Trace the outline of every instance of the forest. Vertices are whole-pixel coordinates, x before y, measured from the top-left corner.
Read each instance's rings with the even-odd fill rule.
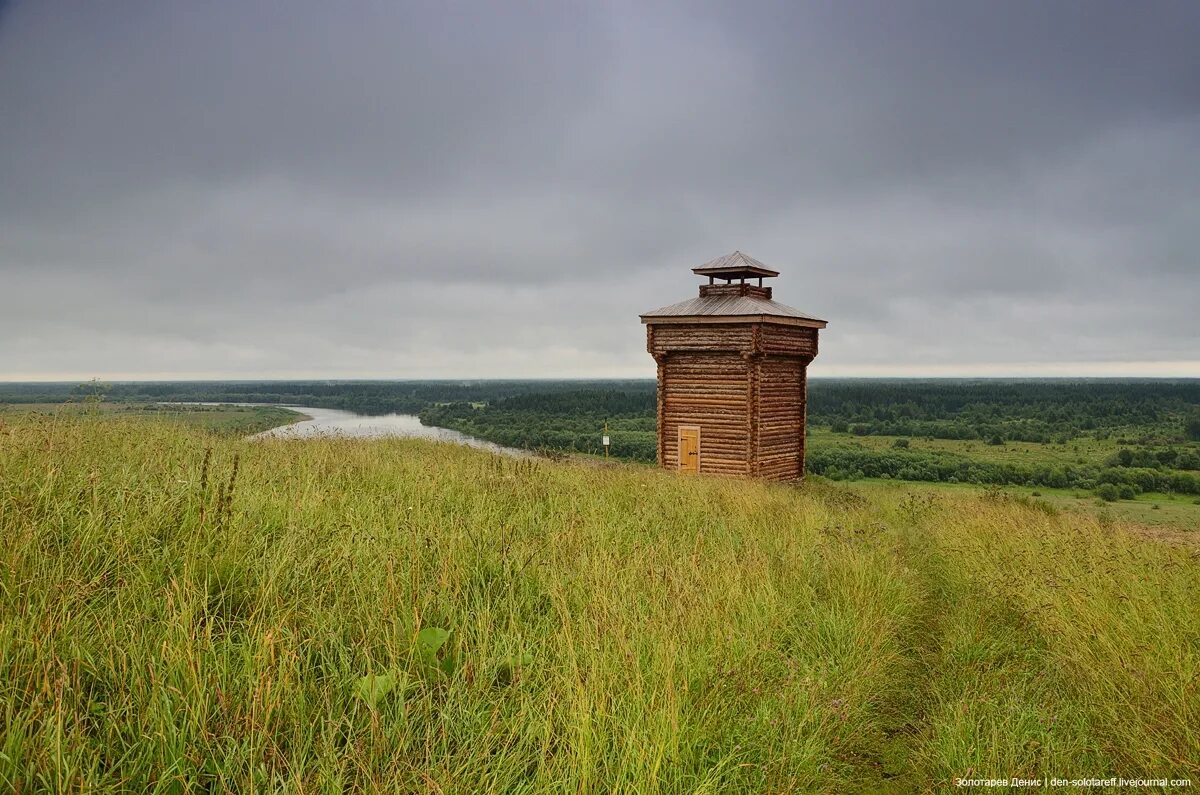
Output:
[[[445,380],[395,381],[189,381],[104,383],[94,380],[83,383],[52,382],[42,383],[0,383],[0,403],[40,404],[73,402],[97,397],[116,402],[210,402],[287,404],[347,410],[366,415],[397,413],[415,414],[433,404],[449,402],[484,403],[532,393],[549,394],[580,389],[594,383],[609,389],[648,388],[652,397],[653,383],[643,381]]]

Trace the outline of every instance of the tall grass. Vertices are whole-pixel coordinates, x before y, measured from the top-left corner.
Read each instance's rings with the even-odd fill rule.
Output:
[[[945,788],[955,776],[1200,775],[1200,564],[1194,548],[1147,541],[1125,528],[1004,498],[855,490],[827,484],[790,487],[682,477],[638,468],[601,468],[504,459],[464,448],[403,440],[239,441],[152,421],[85,417],[4,417],[0,440],[0,785],[19,791],[265,791],[602,792],[914,791]]]

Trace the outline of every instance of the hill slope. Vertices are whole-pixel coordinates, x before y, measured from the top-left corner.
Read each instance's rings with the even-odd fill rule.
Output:
[[[956,776],[1200,776],[1200,563],[1194,546],[1148,540],[1125,527],[1006,498],[812,484],[800,488],[678,477],[662,472],[502,459],[464,448],[411,441],[239,441],[161,423],[110,418],[5,417],[0,438],[0,783],[16,789],[168,790],[192,788],[476,792],[909,791],[945,787]]]

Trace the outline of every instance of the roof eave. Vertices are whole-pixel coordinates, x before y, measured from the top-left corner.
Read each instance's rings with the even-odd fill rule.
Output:
[[[742,315],[663,315],[645,314],[640,316],[642,324],[722,324],[745,323],[772,323],[780,325],[790,325],[820,329],[827,328],[827,322],[821,319],[760,314]]]
[[[766,278],[779,276],[779,272],[767,268],[755,266],[700,266],[692,269],[692,273],[703,276],[713,276],[719,278],[741,278],[748,277],[755,278],[762,277]]]

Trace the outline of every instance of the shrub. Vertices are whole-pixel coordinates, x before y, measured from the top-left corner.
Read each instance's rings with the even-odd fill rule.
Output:
[[[910,447],[910,440],[907,438],[898,438],[893,442],[893,447],[902,449],[906,449]]]
[[[1184,452],[1177,457],[1175,463],[1176,468],[1183,470],[1200,470],[1200,455],[1194,452]]]
[[[1106,502],[1112,502],[1120,499],[1120,491],[1116,485],[1109,483],[1105,483],[1096,489],[1096,495]]]

